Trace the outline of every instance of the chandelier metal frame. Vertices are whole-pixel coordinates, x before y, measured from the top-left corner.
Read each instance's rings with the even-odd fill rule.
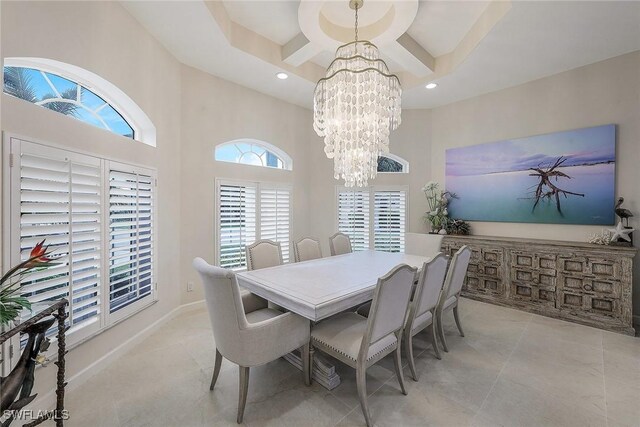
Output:
[[[314,92],[314,128],[319,136],[324,137],[326,156],[334,159],[334,178],[344,180],[347,187],[368,185],[368,180],[377,176],[377,156],[388,153],[389,133],[401,124],[401,87],[399,78],[394,74],[389,73],[387,64],[380,58],[377,46],[369,41],[358,39],[358,10],[363,6],[363,0],[351,0],[349,5],[355,12],[355,40],[337,47],[336,56],[327,69],[328,76],[319,79]],[[369,77],[362,79],[357,76],[369,72]],[[332,69],[335,63],[342,67],[336,70]],[[381,75],[386,81],[378,79]],[[347,117],[343,117],[345,111]]]

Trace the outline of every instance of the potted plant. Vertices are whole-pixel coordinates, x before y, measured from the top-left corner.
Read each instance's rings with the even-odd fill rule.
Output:
[[[31,250],[29,258],[15,266],[5,273],[0,280],[0,326],[7,325],[18,316],[23,309],[31,310],[31,305],[27,298],[20,296],[20,285],[23,278],[31,273],[57,264],[48,256],[52,253],[47,246],[44,246],[45,240],[39,243]]]
[[[446,234],[446,226],[448,219],[448,212],[447,208],[450,198],[458,198],[455,194],[448,191],[440,190],[438,182],[429,181],[422,189],[427,199],[429,210],[425,215],[425,218],[431,226],[431,233],[437,233]]]

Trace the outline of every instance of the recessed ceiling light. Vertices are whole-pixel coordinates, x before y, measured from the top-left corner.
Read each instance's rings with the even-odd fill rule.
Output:
[[[430,82],[432,83],[429,83],[425,86],[427,90],[428,89],[433,89],[437,87],[438,85],[438,84],[434,82]]]
[[[283,72],[278,72],[276,75],[277,78],[283,80],[287,79],[289,75]]]

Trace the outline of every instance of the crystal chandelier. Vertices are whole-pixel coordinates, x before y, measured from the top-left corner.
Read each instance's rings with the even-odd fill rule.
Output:
[[[326,156],[334,159],[334,179],[344,179],[346,187],[361,186],[368,186],[368,180],[377,176],[377,161],[379,154],[389,153],[389,139],[390,131],[394,130],[401,124],[401,87],[398,77],[390,73],[387,65],[379,56],[378,48],[370,41],[358,41],[358,9],[362,7],[363,0],[350,0],[350,7],[355,10],[355,41],[339,47],[336,52],[336,57],[327,70],[326,76],[317,83],[314,94],[314,128],[318,135],[324,138]]]

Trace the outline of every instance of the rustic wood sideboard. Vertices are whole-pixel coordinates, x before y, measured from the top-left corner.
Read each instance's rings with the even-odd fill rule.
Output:
[[[557,318],[630,335],[635,335],[632,320],[632,262],[637,250],[632,247],[604,246],[586,243],[483,236],[445,236],[442,247],[445,254],[452,254],[465,244],[473,251],[462,295],[474,299],[520,309],[542,315]]]

